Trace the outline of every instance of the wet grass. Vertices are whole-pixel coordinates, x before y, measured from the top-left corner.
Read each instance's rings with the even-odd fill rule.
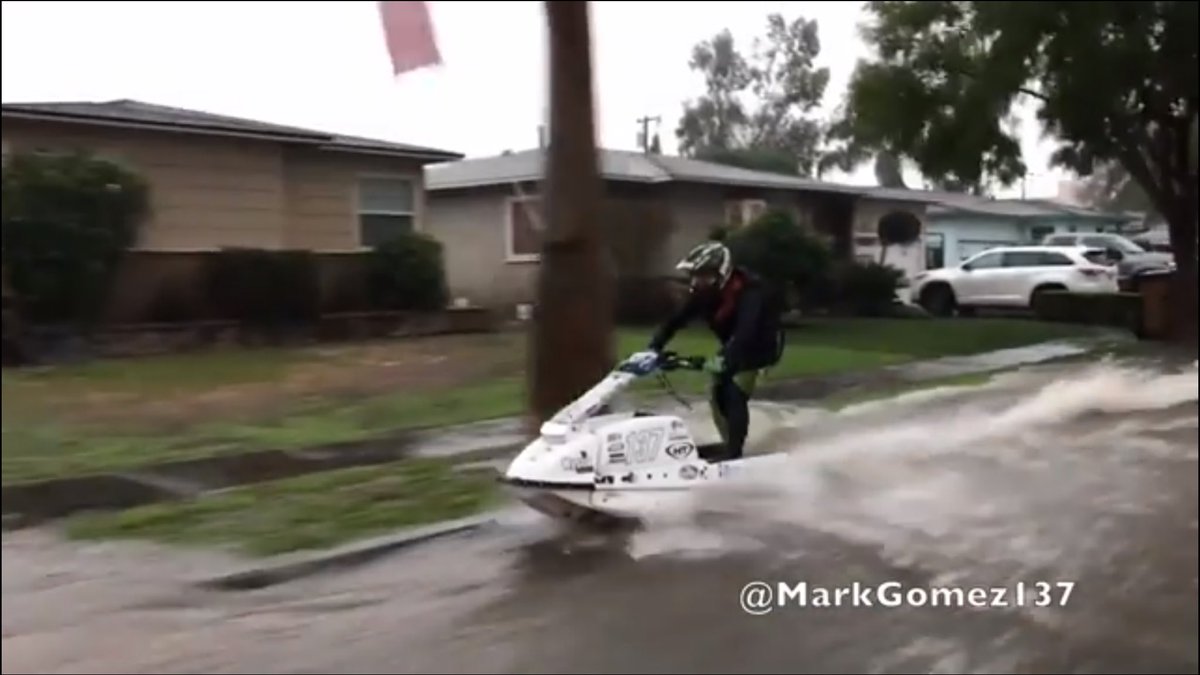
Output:
[[[286,449],[367,439],[414,428],[470,422],[519,414],[525,408],[524,335],[506,334],[455,340],[398,341],[340,348],[233,350],[146,359],[118,360],[3,375],[3,482],[7,483],[128,468],[148,463],[267,449]],[[876,368],[924,358],[981,352],[1088,334],[1088,328],[1009,319],[947,320],[814,320],[790,331],[783,361],[769,372],[768,381]],[[669,348],[682,354],[710,355],[716,344],[706,330],[681,331]],[[621,329],[616,346],[621,355],[645,348],[650,329]],[[671,384],[684,393],[701,392],[708,382],[703,373],[672,373]],[[657,380],[639,384],[641,393],[660,393]]]
[[[414,459],[380,466],[347,469],[234,489],[199,499],[140,507],[112,514],[92,514],[71,518],[65,526],[69,535],[81,539],[140,539],[178,545],[227,548],[251,556],[265,556],[302,550],[323,549],[409,527],[470,516],[499,504],[502,495],[490,473],[458,471],[446,461]]]

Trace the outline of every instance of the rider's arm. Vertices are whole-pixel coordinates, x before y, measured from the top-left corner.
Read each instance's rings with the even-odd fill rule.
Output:
[[[745,290],[738,306],[736,324],[731,338],[724,347],[722,353],[725,363],[725,369],[730,372],[737,372],[746,356],[744,352],[748,345],[759,322],[759,318],[764,306],[764,293],[761,288],[753,287]]]
[[[683,306],[659,328],[649,344],[649,348],[654,351],[661,351],[670,342],[674,335],[697,315],[699,308],[698,296],[689,293],[688,297]]]

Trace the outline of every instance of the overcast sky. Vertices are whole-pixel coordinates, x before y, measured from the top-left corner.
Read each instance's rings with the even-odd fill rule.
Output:
[[[3,0],[2,85],[4,102],[129,98],[281,123],[444,148],[476,157],[534,147],[546,100],[545,23],[541,1],[429,3],[445,64],[393,78],[374,2],[17,2]],[[856,32],[863,2],[703,2],[592,1],[599,142],[610,149],[636,149],[637,117],[661,115],[664,151],[675,152],[674,129],[684,100],[702,94],[702,80],[686,67],[692,46],[727,26],[744,46],[763,31],[770,12],[818,19],[822,46],[820,61],[833,73],[824,108],[830,113],[838,103],[857,59],[867,54]],[[1026,157],[1032,173],[1026,185],[1029,197],[1053,197],[1062,174],[1045,167],[1052,143],[1040,142],[1035,120],[1028,118],[1023,128]],[[873,173],[868,165],[851,175],[826,176],[831,180],[873,185]],[[1001,194],[1019,197],[1019,186]]]

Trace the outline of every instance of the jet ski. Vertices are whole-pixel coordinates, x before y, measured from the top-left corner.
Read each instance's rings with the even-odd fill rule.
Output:
[[[670,389],[665,373],[674,370],[701,370],[704,364],[704,357],[682,357],[670,352],[637,352],[615,366],[607,376],[540,426],[540,436],[529,443],[511,462],[501,480],[515,491],[519,499],[535,510],[556,519],[586,524],[635,524],[657,509],[681,504],[697,488],[730,478],[742,471],[747,461],[764,462],[771,457],[726,459],[722,443],[698,445],[683,418],[670,414],[656,414],[644,411],[613,412],[608,408],[615,397],[639,380],[657,374]]]

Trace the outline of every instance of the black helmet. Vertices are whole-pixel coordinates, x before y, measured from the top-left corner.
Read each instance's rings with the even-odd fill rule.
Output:
[[[732,273],[732,257],[728,248],[720,242],[708,241],[695,247],[676,265],[676,269],[686,272],[690,277],[706,272],[715,275],[718,281],[718,286],[723,286],[729,279]]]

